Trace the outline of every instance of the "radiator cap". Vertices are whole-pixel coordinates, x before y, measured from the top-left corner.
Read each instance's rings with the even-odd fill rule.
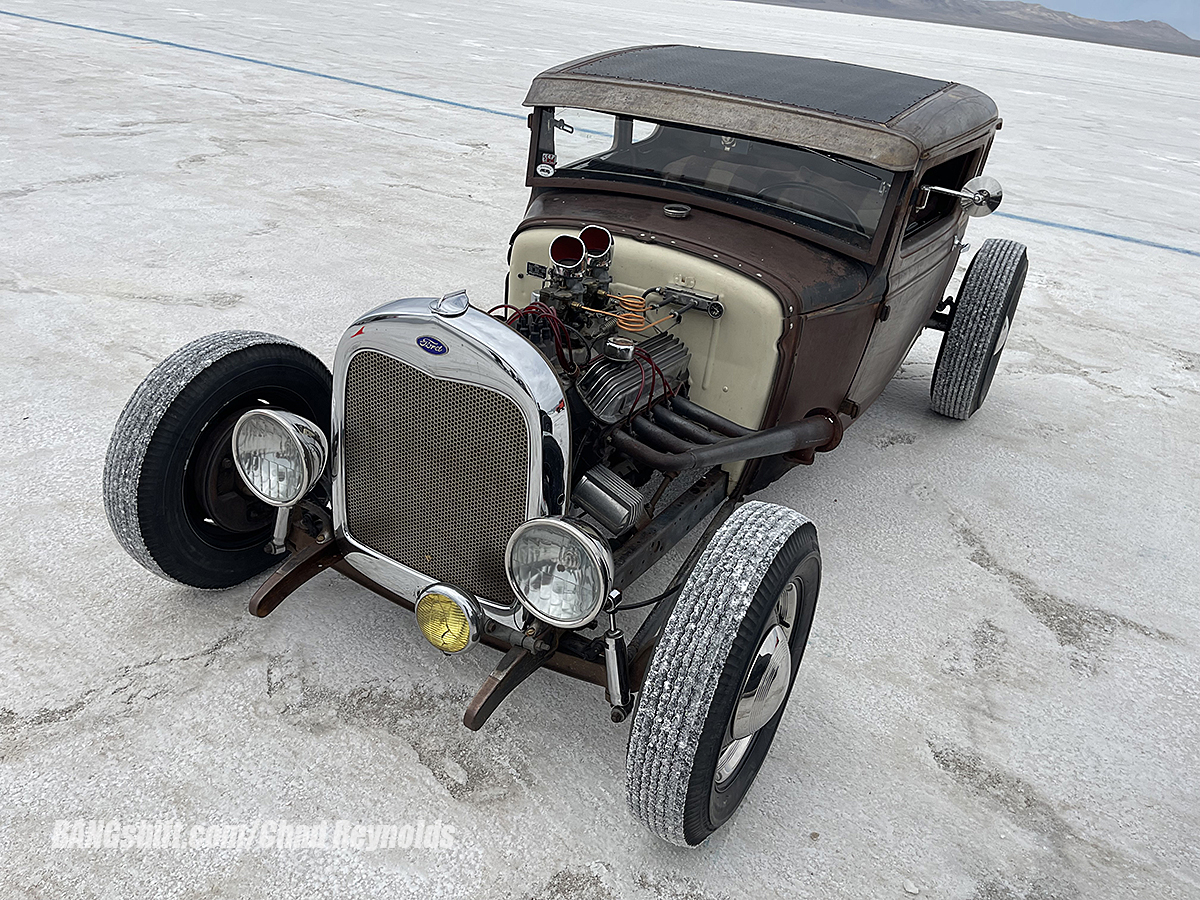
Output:
[[[432,301],[430,305],[431,311],[440,316],[450,318],[460,316],[465,313],[470,306],[470,302],[466,291],[461,289],[447,294]]]

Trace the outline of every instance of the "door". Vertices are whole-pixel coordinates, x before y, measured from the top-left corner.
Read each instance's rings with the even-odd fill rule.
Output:
[[[942,300],[958,261],[968,217],[956,199],[947,195],[927,194],[920,187],[930,185],[959,189],[975,173],[982,161],[983,149],[977,146],[923,170],[910,202],[900,246],[889,269],[887,292],[847,399],[863,410],[878,397],[898,370],[920,332]]]

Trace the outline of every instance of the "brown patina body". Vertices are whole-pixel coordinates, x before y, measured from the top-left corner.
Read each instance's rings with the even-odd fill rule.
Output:
[[[556,106],[573,106],[676,122],[804,146],[878,164],[901,175],[882,212],[881,224],[868,247],[852,247],[776,216],[662,185],[586,184],[559,171],[549,178],[537,176],[537,137],[532,143],[526,176],[534,194],[517,232],[541,225],[568,227],[591,222],[645,243],[673,241],[680,250],[744,271],[754,271],[777,297],[788,326],[779,342],[779,356],[761,429],[801,419],[816,409],[834,409],[848,426],[877,398],[941,303],[961,252],[968,214],[960,204],[944,203],[932,210],[918,210],[918,190],[926,184],[957,189],[982,171],[995,134],[1002,124],[991,98],[963,84],[929,82],[927,95],[883,121],[867,121],[825,108],[784,102],[768,90],[756,97],[735,97],[667,76],[653,82],[644,72],[627,81],[603,70],[631,51],[686,51],[694,48],[639,48],[602,54],[549,70],[534,81],[525,103],[536,108],[529,122],[536,134],[550,131]],[[812,59],[818,76],[851,78],[867,69]],[[758,464],[750,489],[760,488],[787,469],[779,460]],[[721,65],[720,50],[691,58],[684,52],[679,64]],[[666,203],[687,203],[693,211],[686,219],[671,219],[662,212]]]

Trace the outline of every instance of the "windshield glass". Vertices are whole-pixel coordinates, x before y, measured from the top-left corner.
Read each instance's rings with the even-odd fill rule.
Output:
[[[561,109],[545,115],[554,119],[543,123],[538,170],[539,175],[640,183],[707,196],[786,219],[867,249],[878,226],[895,173],[864,163],[846,160],[825,153],[676,125],[660,124],[578,109]]]

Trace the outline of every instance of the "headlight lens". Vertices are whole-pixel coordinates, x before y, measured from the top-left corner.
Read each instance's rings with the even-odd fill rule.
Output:
[[[445,585],[433,585],[421,594],[415,606],[417,622],[423,634],[432,645],[446,653],[460,652],[479,640],[482,624],[482,613],[473,599]]]
[[[598,615],[611,588],[614,568],[611,553],[605,541],[588,525],[560,519],[547,518],[530,520],[518,528],[509,540],[506,550],[506,566],[510,585],[526,608],[541,620],[560,627],[573,628],[590,622]]]
[[[246,412],[235,425],[232,439],[235,463],[240,475],[252,492],[266,503],[277,506],[291,506],[313,487],[323,472],[328,454],[328,446],[324,435],[316,425],[300,416],[283,411],[263,409]]]

